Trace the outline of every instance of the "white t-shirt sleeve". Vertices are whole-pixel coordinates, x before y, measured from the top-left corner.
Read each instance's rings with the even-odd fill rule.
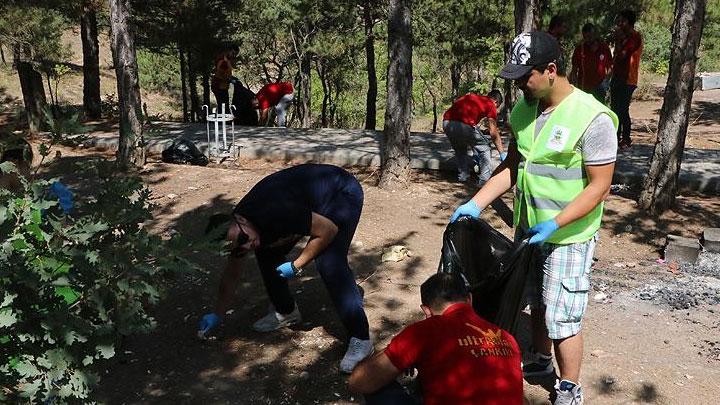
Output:
[[[581,151],[583,159],[585,165],[601,165],[611,163],[616,161],[618,145],[616,131],[612,120],[609,115],[603,113],[599,115],[590,123],[578,145],[578,149]]]

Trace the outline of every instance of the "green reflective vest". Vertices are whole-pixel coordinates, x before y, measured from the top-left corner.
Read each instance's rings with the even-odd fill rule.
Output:
[[[584,168],[581,151],[577,150],[578,143],[591,122],[601,113],[609,114],[616,129],[619,122],[616,115],[592,96],[576,88],[572,93],[559,104],[550,116],[536,138],[534,136],[538,102],[526,103],[523,97],[517,102],[511,113],[510,123],[515,134],[521,161],[518,168],[514,206],[514,226],[518,227],[523,211],[527,216],[527,224],[531,227],[538,223],[554,218],[587,186],[588,181]],[[585,216],[558,229],[546,242],[557,244],[567,244],[588,241],[600,227],[603,210],[602,202]]]

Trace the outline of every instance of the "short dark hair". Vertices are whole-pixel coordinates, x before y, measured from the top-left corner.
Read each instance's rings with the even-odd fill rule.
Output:
[[[466,282],[460,274],[456,273],[436,273],[427,279],[420,287],[421,297],[422,304],[433,309],[439,309],[445,304],[465,301],[469,295],[469,290]]]
[[[595,25],[591,23],[587,23],[582,27],[581,32],[584,33],[588,33],[595,32]]]
[[[503,100],[503,96],[501,91],[497,89],[493,89],[488,93],[488,97],[496,101],[498,104],[502,104]]]
[[[552,30],[563,24],[565,24],[566,20],[564,16],[558,14],[553,16],[552,17],[548,26],[548,30]]]
[[[635,11],[628,9],[624,9],[618,13],[618,16],[627,20],[630,25],[633,26],[635,25],[637,19],[637,15]]]
[[[566,67],[565,58],[562,53],[561,53],[556,60],[545,64],[539,65],[534,66],[533,69],[538,71],[542,73],[548,68],[549,63],[554,63],[556,66],[558,75],[563,77],[567,76],[567,72]]]

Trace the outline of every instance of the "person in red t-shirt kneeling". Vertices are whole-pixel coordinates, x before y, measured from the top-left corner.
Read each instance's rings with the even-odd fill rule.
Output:
[[[268,125],[269,109],[274,107],[277,118],[277,125],[280,127],[286,127],[286,113],[294,98],[294,89],[292,83],[288,82],[278,82],[276,83],[270,83],[265,85],[257,92],[255,100],[253,100],[253,107],[260,110],[260,125]]]
[[[363,361],[354,370],[349,379],[350,389],[364,395],[368,405],[381,404],[399,404],[510,405],[523,403],[523,386],[520,350],[514,338],[507,332],[478,316],[472,309],[472,299],[464,280],[458,274],[438,273],[431,277],[421,285],[421,307],[427,319],[409,326],[399,333],[383,351]],[[422,393],[422,401],[408,393],[395,380],[403,371],[417,367]]]
[[[502,103],[503,96],[499,90],[493,90],[486,96],[481,96],[473,93],[469,93],[455,100],[452,105],[443,115],[443,129],[454,150],[458,172],[458,180],[463,183],[469,179],[469,171],[477,162],[478,170],[478,183],[481,187],[491,176],[493,171],[491,157],[491,142],[495,145],[502,161],[506,155],[497,125],[497,109]],[[488,134],[482,133],[478,128],[479,122],[487,117]]]

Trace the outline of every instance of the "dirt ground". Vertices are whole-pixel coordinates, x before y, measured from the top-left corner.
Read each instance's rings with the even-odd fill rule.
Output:
[[[236,303],[213,339],[202,342],[195,337],[198,319],[212,308],[223,261],[209,253],[202,258],[204,273],[186,275],[168,284],[168,297],[153,312],[159,327],[151,334],[128,339],[105,371],[99,390],[101,399],[110,404],[202,403],[215,404],[359,404],[361,399],[350,392],[338,367],[347,339],[323,285],[312,267],[291,284],[304,320],[300,326],[268,334],[254,332],[250,325],[266,312],[268,304],[257,269],[251,256],[236,296]],[[678,208],[655,219],[636,210],[631,190],[610,196],[592,275],[593,290],[584,328],[586,346],[582,379],[588,404],[652,403],[657,404],[715,403],[720,379],[720,305],[702,305],[685,311],[640,300],[636,291],[647,284],[659,284],[684,277],[657,263],[667,232],[696,238],[707,225],[720,224],[720,200],[712,197],[691,196],[680,198]],[[419,285],[438,268],[442,232],[453,209],[475,190],[453,182],[450,175],[434,172],[415,172],[409,189],[392,192],[374,187],[378,173],[371,169],[353,169],[365,189],[365,205],[349,259],[365,295],[365,304],[377,350],[404,326],[423,317],[419,309]],[[190,235],[202,232],[208,215],[230,209],[260,178],[290,164],[256,161],[244,161],[224,167],[175,166],[152,161],[141,173],[153,193],[153,201],[158,204],[156,221],[149,226],[162,233],[182,232]],[[527,382],[525,394],[528,404],[548,404],[553,380]],[[398,243],[409,248],[412,256],[398,263],[380,263],[381,248]],[[64,164],[97,155],[88,150],[63,150]],[[508,236],[512,232],[489,207],[482,217]],[[528,347],[527,315],[521,318],[520,346]],[[608,298],[595,302],[593,296],[601,290]],[[61,167],[51,162],[48,174]]]
[[[266,335],[253,332],[249,325],[266,312],[267,302],[254,261],[248,258],[246,275],[237,293],[236,305],[213,341],[199,342],[194,336],[199,317],[212,308],[222,263],[220,259],[207,257],[206,274],[189,275],[171,286],[169,298],[155,311],[159,326],[155,333],[129,340],[118,361],[104,377],[100,392],[109,403],[246,403],[269,404],[356,403],[359,399],[349,392],[337,366],[344,352],[345,336],[320,279],[312,269],[291,284],[305,319],[300,327]],[[638,300],[632,292],[644,283],[675,276],[665,267],[655,263],[666,232],[696,235],[709,223],[719,223],[720,202],[715,199],[692,197],[682,199],[678,209],[656,220],[640,215],[629,198],[613,194],[610,198],[593,271],[593,285],[605,285],[609,303],[591,302],[585,325],[586,350],[582,378],[589,404],[643,403],[673,404],[690,403],[712,403],[719,392],[714,382],[720,378],[720,358],[711,358],[703,345],[720,340],[720,324],[714,311],[720,310],[709,306],[686,311],[675,311]],[[376,174],[366,170],[355,172],[365,188],[365,206],[349,260],[365,293],[365,302],[372,331],[378,350],[405,325],[420,318],[418,286],[437,269],[442,233],[452,209],[472,191],[433,173],[417,173],[409,190],[390,192],[373,187]],[[150,164],[144,174],[159,204],[157,230],[195,232],[203,229],[203,219],[213,212],[227,210],[258,180],[281,166],[259,162],[243,162],[238,169],[205,168]],[[380,263],[381,247],[396,244],[406,245],[413,255],[399,263]],[[529,404],[548,403],[548,392],[540,385],[526,385]],[[511,232],[490,209],[482,216],[507,234]],[[522,334],[522,344],[527,345],[527,334]]]

